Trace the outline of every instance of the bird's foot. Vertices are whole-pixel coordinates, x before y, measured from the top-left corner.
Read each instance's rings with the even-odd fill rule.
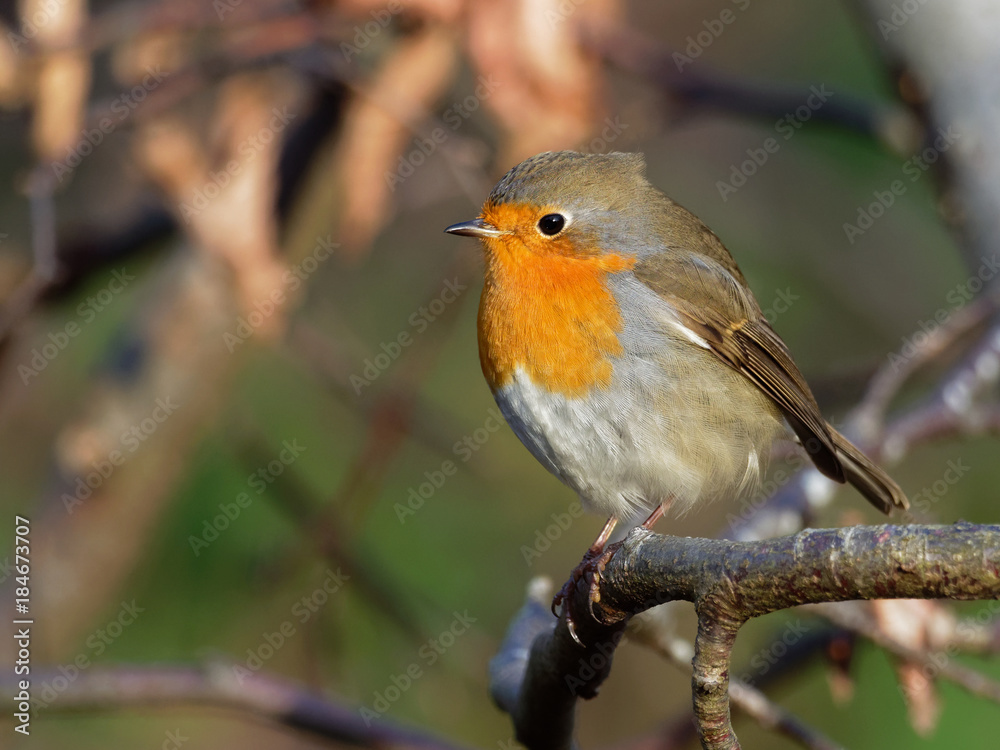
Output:
[[[576,623],[580,621],[573,612],[573,604],[578,585],[581,580],[586,581],[588,588],[587,604],[589,615],[596,620],[593,608],[594,603],[600,600],[599,585],[601,575],[607,563],[621,545],[621,542],[598,549],[590,548],[581,561],[572,571],[569,578],[557,594],[552,599],[552,613],[558,617],[558,609],[562,606],[570,634],[576,643],[582,647],[583,645],[576,632]]]

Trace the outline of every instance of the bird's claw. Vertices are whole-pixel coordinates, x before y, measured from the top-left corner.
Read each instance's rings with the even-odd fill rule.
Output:
[[[553,598],[551,608],[554,615],[559,616],[558,609],[564,604],[563,610],[570,635],[579,646],[585,647],[576,632],[576,618],[574,617],[572,603],[577,586],[581,578],[588,581],[588,595],[587,600],[589,614],[593,619],[597,620],[594,610],[594,603],[600,599],[599,586],[601,575],[607,563],[621,544],[614,544],[599,552],[588,550],[581,561],[572,571],[569,578]]]

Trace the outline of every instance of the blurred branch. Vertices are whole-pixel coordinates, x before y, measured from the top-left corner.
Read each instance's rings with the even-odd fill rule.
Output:
[[[981,297],[943,324],[935,334],[911,343],[912,351],[892,354],[872,379],[869,389],[857,408],[848,415],[844,431],[854,437],[857,445],[876,460],[881,456],[896,462],[916,446],[937,439],[988,433],[1000,434],[1000,404],[992,402],[983,403],[981,396],[1000,374],[1000,319],[997,315],[997,302],[989,297]],[[778,491],[748,519],[730,528],[726,533],[730,538],[743,540],[767,538],[774,535],[792,533],[805,525],[816,509],[829,502],[833,485],[808,468]],[[911,376],[968,339],[968,334],[977,328],[983,330],[972,343],[965,343],[965,354],[941,379],[928,397],[909,407],[886,424],[884,420],[888,405]]]
[[[809,89],[794,87],[780,88],[772,84],[759,84],[712,70],[703,60],[696,68],[686,70],[673,59],[678,53],[625,26],[609,26],[581,28],[583,43],[613,65],[660,88],[667,98],[681,104],[715,109],[739,115],[771,119],[780,118],[795,110],[811,93]],[[902,154],[912,151],[923,139],[923,129],[919,121],[904,108],[894,104],[864,100],[838,92],[838,96],[812,112],[812,119],[871,137],[893,153]]]
[[[323,558],[342,567],[365,600],[415,642],[420,644],[427,638],[409,604],[412,592],[404,592],[393,586],[392,577],[384,573],[378,561],[358,555],[352,544],[347,541],[350,526],[341,519],[342,506],[336,502],[316,502],[316,494],[293,472],[289,472],[273,490],[278,496],[277,509],[292,520]],[[274,452],[265,448],[263,442],[246,440],[238,446],[247,466],[254,467],[266,464]]]
[[[357,709],[338,703],[279,678],[262,674],[237,674],[230,665],[214,664],[204,667],[177,666],[93,668],[76,676],[44,710],[45,714],[181,706],[192,708],[218,707],[261,719],[332,742],[362,747],[419,747],[434,750],[459,750],[459,746],[419,730],[403,726],[385,718],[370,721],[363,718]],[[31,674],[34,682],[66,681],[56,669],[39,669]],[[15,682],[5,677],[0,685],[5,698],[14,699]]]
[[[729,684],[729,698],[733,706],[738,708],[754,719],[763,727],[777,732],[809,750],[837,750],[841,746],[806,724],[793,714],[769,700],[763,692],[739,680],[735,680]]]
[[[320,554],[343,565],[370,601],[407,635],[420,642],[425,636],[406,603],[406,593],[392,588],[390,576],[382,574],[374,561],[359,556],[349,541],[351,524],[346,518],[352,506],[367,505],[376,498],[394,460],[412,433],[425,437],[444,450],[445,436],[431,432],[434,425],[443,423],[436,409],[424,408],[435,415],[429,422],[415,420],[417,406],[422,403],[417,390],[437,360],[452,331],[461,307],[460,299],[436,318],[433,333],[428,333],[419,355],[408,356],[392,377],[392,384],[370,397],[348,390],[349,376],[332,340],[319,334],[302,320],[293,328],[290,338],[296,355],[304,358],[322,371],[328,386],[337,390],[349,407],[358,409],[365,418],[366,433],[333,496],[316,503],[313,492],[293,474],[280,490],[282,500],[279,509],[290,515],[307,537],[311,538]],[[251,444],[246,453],[250,464],[256,466],[266,461],[268,453],[257,444]],[[460,272],[464,264],[460,257],[444,273],[446,278]],[[453,441],[461,434],[456,429],[447,445],[450,454]]]
[[[0,310],[0,355],[5,347],[11,333],[29,314],[56,278],[58,270],[53,189],[53,180],[46,170],[36,168],[28,178],[27,192],[29,199],[31,221],[33,265],[29,273],[14,290],[7,302]]]
[[[859,599],[908,598],[1000,599],[1000,527],[960,523],[953,526],[865,527],[805,531],[793,536],[759,542],[742,542],[661,536],[637,527],[618,545],[599,578],[593,617],[577,623],[577,634],[586,647],[575,644],[562,616],[553,629],[523,616],[516,619],[491,667],[491,690],[497,703],[512,716],[519,740],[532,750],[571,747],[576,699],[593,697],[610,672],[613,655],[629,618],[654,606],[679,599],[693,602],[700,622],[695,644],[693,686],[696,717],[704,748],[739,748],[729,720],[729,660],[738,629],[750,618],[801,604]],[[587,612],[587,582],[576,587],[575,611]]]
[[[163,0],[133,0],[109,5],[85,20],[75,37],[59,39],[56,43],[49,44],[45,49],[57,52],[82,52],[93,54],[127,43],[146,34],[169,34],[215,32],[226,32],[252,45],[270,28],[272,40],[268,46],[285,47],[288,35],[287,26],[292,23],[311,28],[310,34],[315,35],[320,29],[334,31],[342,18],[335,14],[317,14],[282,0],[271,0],[235,3],[231,6],[215,6],[197,3],[178,4]],[[27,48],[19,52],[24,60],[31,62],[40,54],[32,39],[25,37],[20,43]]]
[[[895,461],[901,458],[912,446],[936,437],[948,437],[959,434],[980,434],[1000,431],[1000,404],[993,402],[983,403],[982,394],[995,385],[1000,374],[1000,316],[996,312],[996,303],[988,299],[994,313],[989,322],[989,326],[958,363],[939,383],[930,397],[897,417],[886,426],[882,440],[882,450]]]
[[[346,405],[358,410],[360,416],[366,423],[375,419],[385,401],[406,405],[412,411],[405,426],[409,437],[415,439],[440,455],[452,455],[455,439],[465,431],[465,427],[418,391],[411,390],[416,383],[388,384],[379,392],[379,398],[361,398],[350,385],[351,367],[357,365],[357,360],[349,363],[342,336],[329,336],[304,319],[296,319],[290,327],[287,344],[291,355],[302,359],[321,381],[324,387]],[[478,467],[478,463],[469,463],[466,468],[482,477],[487,477]]]
[[[856,602],[843,603],[812,604],[808,609],[820,614],[839,626],[849,629],[865,637],[884,650],[921,667],[926,673],[952,682],[976,696],[1000,703],[1000,683],[953,660],[952,656],[960,650],[961,642],[952,642],[935,650],[924,650],[911,647],[891,637]]]
[[[889,364],[881,368],[871,380],[863,399],[854,410],[853,415],[858,424],[861,434],[874,435],[883,429],[886,416],[891,403],[906,383],[917,373],[955,347],[963,337],[985,324],[998,312],[997,300],[983,295],[957,311],[944,323],[933,330],[916,346],[909,358],[898,354],[891,355]]]
[[[176,233],[178,227],[174,216],[160,205],[150,205],[149,194],[140,191],[133,197],[133,205],[121,207],[117,215],[131,217],[113,226],[86,225],[66,228],[60,232],[51,253],[54,265],[49,273],[41,273],[37,265],[0,306],[0,357],[17,327],[42,304],[57,300],[74,291],[90,275],[142,253],[155,243]],[[311,109],[297,123],[293,123],[280,157],[277,193],[277,217],[285,220],[291,211],[291,199],[302,185],[315,154],[338,123],[343,103],[343,89],[330,83],[317,89]],[[54,222],[48,232],[55,233],[54,217],[41,206],[42,196],[35,196],[36,188],[31,192],[32,222],[36,261],[39,257],[39,243],[50,236],[38,223],[45,221]],[[35,171],[51,191],[50,170],[40,165]],[[151,100],[158,94],[158,89],[150,93]],[[90,118],[95,121],[100,118],[94,113]]]

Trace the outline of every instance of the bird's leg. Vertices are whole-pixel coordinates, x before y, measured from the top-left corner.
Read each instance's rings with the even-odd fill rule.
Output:
[[[559,606],[566,602],[567,606],[565,611],[568,629],[576,642],[582,646],[575,629],[575,618],[571,607],[572,596],[578,583],[581,579],[589,578],[588,608],[593,617],[593,604],[598,598],[598,581],[605,566],[621,543],[607,547],[607,543],[618,522],[618,517],[611,516],[600,533],[571,574],[567,581],[553,599],[552,610],[554,615]],[[666,513],[673,501],[672,495],[657,506],[640,526],[649,529]]]
[[[674,497],[670,496],[655,508],[641,525],[644,529],[651,530],[653,525],[662,518],[671,506],[674,499]]]
[[[609,538],[618,522],[617,517],[611,516],[596,539],[588,549],[581,561],[572,572],[569,579],[554,597],[551,605],[553,614],[558,616],[556,610],[565,600],[569,599],[576,584],[588,571],[588,566],[602,554]]]
[[[585,559],[588,557],[593,558],[599,556],[603,551],[606,544],[618,522],[617,517],[611,516],[607,521],[601,532],[592,544],[585,555]]]

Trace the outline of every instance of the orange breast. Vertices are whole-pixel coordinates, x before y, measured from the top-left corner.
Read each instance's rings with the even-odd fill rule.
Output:
[[[619,308],[606,284],[607,274],[627,270],[635,264],[634,258],[611,254],[566,254],[562,252],[532,252],[514,235],[487,239],[485,284],[479,310],[479,345],[482,368],[487,381],[494,390],[508,384],[519,366],[523,368],[533,381],[567,396],[580,396],[595,387],[609,385],[612,374],[611,357],[623,352],[617,335],[623,325]]]

